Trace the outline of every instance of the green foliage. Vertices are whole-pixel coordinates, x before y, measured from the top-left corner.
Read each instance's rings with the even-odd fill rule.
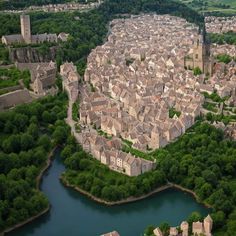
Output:
[[[214,102],[221,103],[219,102],[223,102],[227,99],[226,98],[222,98],[215,92],[211,93],[213,94],[208,94],[207,92],[203,92],[204,97],[207,99],[209,99],[213,101]]]
[[[173,106],[172,108],[169,109],[169,118],[172,118],[176,115],[178,118],[181,114],[181,112],[176,110]]]
[[[168,223],[164,222],[162,223],[161,223],[159,227],[163,234],[163,236],[169,236],[169,232],[170,226]]]
[[[75,101],[77,102],[73,103],[72,110],[72,117],[74,121],[78,121],[79,109],[79,101]]]
[[[110,201],[116,201],[120,200],[125,199],[130,196],[139,196],[152,190],[161,185],[165,184],[164,175],[161,171],[157,170],[142,175],[137,177],[129,177],[119,173],[112,171],[106,166],[102,164],[83,151],[79,145],[73,144],[74,145],[68,144],[63,148],[62,155],[64,161],[67,168],[66,172],[63,174],[63,178],[69,182],[70,184],[79,186],[82,189],[92,194],[97,197]]]
[[[234,60],[236,59],[227,54],[219,54],[221,55],[217,55],[217,57],[216,57],[219,62],[223,62],[223,63],[227,64],[233,60]]]
[[[9,58],[9,52],[7,48],[2,44],[0,42],[0,65],[6,65],[10,63]]]
[[[6,69],[0,68],[0,89],[18,85],[20,80],[22,79],[24,81],[30,81],[30,75],[29,71],[21,71],[14,67],[10,67],[12,68]]]
[[[207,102],[204,102],[203,107],[205,109],[216,113],[217,111],[216,104],[211,103]]]
[[[127,152],[125,153],[130,153],[135,156],[138,157],[140,157],[147,160],[153,160],[152,156],[149,154],[145,152],[143,152],[137,149],[133,148],[132,147],[127,145],[123,145],[122,151]]]
[[[46,97],[30,104],[18,106],[12,110],[0,113],[0,164],[0,232],[4,229],[27,219],[37,214],[46,208],[49,204],[47,199],[36,187],[36,179],[40,171],[45,165],[49,151],[52,149],[51,139],[54,138],[54,142],[58,143],[61,139],[56,134],[63,129],[63,139],[66,139],[69,132],[63,120],[66,114],[66,97],[62,94],[55,97]],[[54,121],[48,120],[46,121],[42,111],[47,112],[55,117]],[[56,119],[62,119],[60,122]],[[62,116],[62,111],[64,115]]]
[[[202,73],[202,72],[200,68],[198,67],[197,67],[193,69],[193,72],[195,76],[203,74]]]
[[[211,33],[209,34],[211,42],[213,43],[222,44],[227,44],[236,45],[236,32],[233,32],[231,31],[226,33],[220,34],[215,34]]]
[[[154,231],[155,227],[151,225],[147,227],[144,232],[144,236],[154,236],[153,229]]]

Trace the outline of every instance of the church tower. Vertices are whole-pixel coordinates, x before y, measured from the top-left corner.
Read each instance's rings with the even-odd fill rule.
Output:
[[[184,65],[186,69],[193,69],[198,67],[203,73],[211,75],[212,74],[213,62],[213,58],[211,57],[210,48],[210,43],[207,39],[206,35],[205,26],[201,32],[199,29],[199,33],[197,37],[195,38],[192,50],[192,53],[186,56],[184,60]]]
[[[21,30],[21,34],[25,42],[25,43],[30,44],[31,42],[31,32],[30,19],[29,15],[22,15],[20,16]]]

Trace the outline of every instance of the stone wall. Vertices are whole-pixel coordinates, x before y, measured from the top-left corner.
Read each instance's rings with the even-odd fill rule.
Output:
[[[29,91],[27,89],[24,89],[20,90],[16,90],[16,91],[1,95],[0,98],[0,111],[4,110],[17,105],[30,102],[32,101],[32,96],[31,98]]]
[[[9,57],[12,62],[28,63],[45,62],[55,61],[56,55],[57,47],[51,47],[48,53],[43,54],[36,48],[28,47],[24,47],[22,48],[9,48]]]

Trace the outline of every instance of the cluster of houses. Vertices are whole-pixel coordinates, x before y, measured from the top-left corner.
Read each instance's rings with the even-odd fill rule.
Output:
[[[212,91],[217,91],[217,94],[222,98],[227,97],[225,96],[230,97],[230,100],[234,101],[235,99],[236,79],[236,62],[232,60],[230,63],[226,64],[221,62],[215,63],[214,70],[214,74],[211,78],[211,79],[206,81],[206,86],[210,87]]]
[[[192,223],[192,234],[189,233],[189,229],[190,229],[188,222],[184,221],[181,223],[180,227],[170,227],[169,234],[169,236],[188,236],[192,235],[197,236],[203,236],[201,235],[208,236],[212,236],[212,231],[213,221],[209,214],[204,220],[204,222],[197,221]],[[153,232],[155,236],[163,236],[163,232],[161,231],[159,227],[157,227]]]
[[[69,34],[67,34],[63,32],[57,35],[58,34],[46,33],[34,35],[31,35],[31,29],[30,16],[28,15],[24,15],[24,14],[20,16],[21,32],[21,34],[7,35],[3,35],[1,41],[2,39],[2,43],[6,45],[19,44],[39,44],[45,42],[53,42],[55,43],[59,41],[67,41]]]
[[[20,85],[18,86],[8,88],[10,92],[4,94],[0,96],[0,110],[7,109],[15,106],[21,104],[30,102],[37,98],[48,95],[54,95],[58,93],[58,89],[56,85],[56,80],[57,70],[56,63],[51,61],[46,63],[15,63],[16,68],[22,71],[29,70],[30,74],[29,88],[25,88],[25,85],[23,85],[23,81],[20,81]]]
[[[75,2],[66,3],[62,4],[51,4],[40,6],[30,6],[29,9],[31,11],[36,11],[53,12],[61,12],[68,11],[85,10],[90,10],[99,6],[102,2],[103,1],[98,0],[97,2],[93,2],[84,4]]]
[[[227,65],[227,74],[219,74],[220,66],[213,60],[210,46],[206,46],[202,35],[198,35],[198,28],[181,18],[167,15],[150,15],[132,16],[128,19],[115,19],[110,24],[110,33],[107,41],[104,45],[96,47],[88,57],[84,79],[86,83],[83,87],[80,102],[80,125],[85,128],[86,135],[97,129],[96,137],[88,138],[87,143],[82,139],[81,143],[87,145],[96,158],[105,164],[110,165],[111,161],[106,162],[102,147],[90,145],[95,139],[102,140],[101,133],[118,140],[122,143],[127,140],[135,150],[147,151],[163,147],[177,138],[193,125],[197,116],[201,114],[203,104],[205,99],[202,93],[206,92],[210,94],[217,90],[221,97],[233,95],[235,86],[234,63]],[[207,81],[204,74],[195,76],[192,71],[185,67],[186,55],[193,55],[192,61],[197,65],[201,66],[206,74],[210,71],[210,77]],[[123,166],[116,165],[113,169],[126,172]],[[123,155],[119,148],[115,147],[117,157]],[[138,173],[143,172],[142,167]]]
[[[205,18],[206,31],[209,33],[220,33],[218,34],[225,33],[231,31],[236,32],[236,16],[229,17],[225,17],[207,16],[209,17],[205,17]]]
[[[25,70],[29,70],[31,75],[30,90],[38,97],[49,95],[55,95],[58,91],[58,89],[56,85],[56,80],[57,70],[56,63],[51,61],[52,62],[44,63],[17,63],[15,64],[17,68],[23,71]]]
[[[197,28],[180,18],[167,15],[162,16],[154,15],[143,15],[129,19],[118,19],[111,22],[111,32],[106,43],[92,51],[88,58],[88,63],[85,75],[85,79],[87,86],[88,100],[85,96],[81,101],[80,112],[80,117],[82,125],[93,125],[110,135],[130,141],[134,148],[145,151],[148,149],[154,149],[163,147],[178,137],[194,124],[194,119],[199,116],[204,97],[196,90],[201,78],[195,78],[192,72],[184,69],[183,62],[183,58],[190,49],[192,41],[197,34]],[[170,110],[180,111],[170,118]],[[89,88],[91,86],[97,90],[93,93]]]
[[[235,45],[223,44],[222,45],[214,44],[211,50],[214,57],[215,56],[225,54],[226,54],[232,57],[235,57],[236,53],[236,49]]]

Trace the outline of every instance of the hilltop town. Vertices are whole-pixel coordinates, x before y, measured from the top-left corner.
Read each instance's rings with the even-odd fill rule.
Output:
[[[9,1],[2,2],[1,9],[15,9],[1,13],[0,76],[0,120],[1,134],[0,155],[1,191],[0,234],[8,233],[50,211],[51,204],[66,213],[68,220],[60,218],[56,228],[52,223],[58,214],[52,211],[50,219],[40,228],[37,222],[33,227],[34,234],[42,235],[45,231],[62,234],[67,230],[80,235],[120,236],[118,232],[129,235],[140,235],[146,226],[143,236],[191,236],[234,235],[236,219],[235,187],[236,93],[236,76],[235,17],[205,17],[177,1],[134,0],[118,1],[114,0],[96,1],[91,0],[88,4],[57,1],[61,4],[48,4],[55,1],[51,0],[41,6],[30,6],[35,0]],[[75,199],[71,194],[62,194],[68,190],[62,187],[57,188],[60,199],[54,197],[55,190],[52,185],[59,186],[58,175],[59,171],[61,184],[74,189],[104,206],[99,208],[80,197]],[[169,189],[169,196],[163,193],[163,201],[152,199],[149,204],[143,199]],[[178,201],[178,195],[171,187],[193,195],[191,206],[185,196]],[[142,210],[135,203],[133,208],[117,206],[141,200]],[[49,174],[40,189],[40,180],[47,169]],[[116,205],[117,210],[106,211],[106,206]],[[175,227],[170,227],[168,223],[159,224],[161,220],[168,220]],[[187,218],[187,214],[195,210],[199,211],[205,218],[196,212]],[[89,228],[84,224],[87,220],[94,226]],[[166,217],[169,209],[173,210],[171,217]],[[78,227],[70,228],[78,223],[78,219],[82,219]],[[56,158],[60,158],[60,163],[52,162]],[[162,211],[161,206],[170,206]],[[69,203],[62,207],[61,202]],[[133,218],[135,212],[139,217]],[[49,169],[50,164],[56,165]],[[151,213],[151,218],[145,216]]]
[[[39,12],[37,11],[50,12],[59,12],[78,11],[86,11],[91,10],[98,7],[102,2],[103,1],[98,0],[98,1],[86,3],[71,2],[67,3],[55,4],[51,4],[39,6],[31,6],[23,10],[5,10],[2,12],[7,13],[16,13],[16,14],[20,13]]]
[[[79,118],[81,129],[79,141],[84,149],[92,153],[94,157],[114,170],[130,175],[138,175],[155,167],[155,163],[150,160],[145,160],[123,152],[122,147],[128,143],[133,149],[147,152],[163,147],[175,140],[194,124],[197,117],[208,112],[203,107],[205,100],[203,93],[212,94],[216,89],[220,97],[231,96],[231,102],[235,102],[235,63],[225,66],[223,71],[220,65],[214,59],[210,47],[206,45],[204,35],[198,33],[198,28],[183,19],[167,15],[143,15],[134,16],[129,19],[115,19],[110,24],[110,34],[106,43],[93,50],[89,56],[84,79],[86,83],[81,88]],[[200,71],[204,72],[211,78],[207,80],[204,74],[194,75],[193,67],[198,67]],[[133,163],[134,172],[130,172],[125,169]],[[227,75],[222,76],[227,70]]]

